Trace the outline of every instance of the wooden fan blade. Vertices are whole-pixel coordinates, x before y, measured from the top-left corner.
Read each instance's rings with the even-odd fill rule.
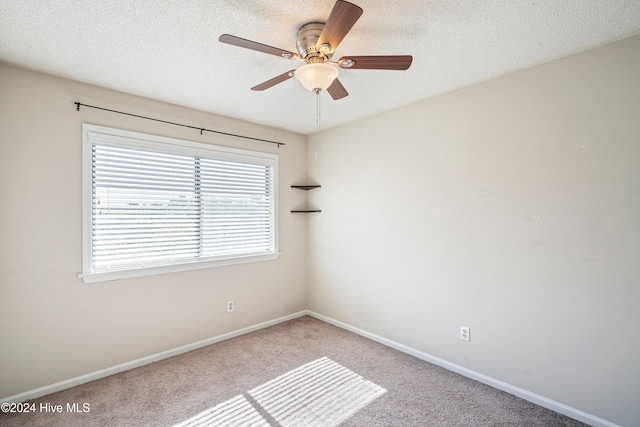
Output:
[[[330,52],[334,52],[340,43],[362,14],[363,10],[358,6],[342,0],[338,0],[335,4],[326,22],[322,32],[316,44],[316,48],[320,51],[321,44],[330,44]]]
[[[284,73],[260,84],[251,88],[251,90],[258,91],[262,91],[282,82],[283,82],[289,79],[294,76],[295,69]]]
[[[393,56],[351,56],[340,58],[338,63],[341,68],[348,69],[369,69],[392,70],[405,70],[409,68],[413,59],[411,55],[397,55]],[[353,61],[353,65],[348,66],[342,62],[346,60]]]
[[[219,37],[220,42],[236,46],[253,50],[270,54],[281,57],[289,58],[298,56],[292,52],[270,46],[249,40],[227,34],[224,34]]]
[[[327,91],[334,100],[338,100],[347,96],[348,96],[348,92],[346,90],[339,80],[336,78],[333,82],[327,89]]]

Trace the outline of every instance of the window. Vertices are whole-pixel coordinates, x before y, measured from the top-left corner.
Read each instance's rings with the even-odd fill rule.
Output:
[[[87,282],[93,282],[182,270],[273,259],[278,256],[276,227],[277,155],[179,140],[83,124],[83,272],[80,276]]]

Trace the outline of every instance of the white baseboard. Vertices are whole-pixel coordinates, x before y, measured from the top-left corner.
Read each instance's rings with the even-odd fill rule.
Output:
[[[357,334],[430,363],[506,392],[538,405],[582,422],[595,427],[620,427],[619,425],[556,401],[469,369],[388,339],[315,312],[307,310],[306,314],[317,319]]]
[[[40,397],[76,386],[128,370],[194,350],[252,332],[290,320],[303,316],[308,314],[306,310],[299,312],[220,335],[148,356],[73,378],[0,399],[0,403],[13,403],[22,402]]]
[[[616,424],[572,407],[466,368],[361,329],[309,310],[304,310],[299,312],[203,340],[121,364],[108,368],[0,399],[0,403],[11,403],[22,402],[40,397],[154,362],[194,350],[252,332],[290,320],[307,315],[362,336],[425,361],[444,368],[511,394],[533,403],[595,427],[621,427]]]

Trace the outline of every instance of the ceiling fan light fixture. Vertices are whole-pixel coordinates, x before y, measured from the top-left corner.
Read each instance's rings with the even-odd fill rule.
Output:
[[[251,90],[260,91],[270,88],[294,77],[300,81],[306,89],[318,94],[324,89],[336,101],[350,95],[337,77],[340,69],[401,70],[407,70],[411,65],[413,59],[411,55],[376,55],[343,57],[337,62],[333,62],[332,58],[336,49],[363,13],[362,8],[346,0],[336,0],[334,5],[326,22],[316,21],[309,21],[297,29],[296,44],[297,53],[292,52],[228,34],[224,34],[219,37],[220,42],[288,59],[304,61],[306,64],[295,70],[288,71],[251,88]]]
[[[298,68],[295,72],[295,78],[299,80],[306,89],[313,91],[317,89],[322,90],[326,90],[338,76],[339,72],[335,66],[325,63],[309,63]]]

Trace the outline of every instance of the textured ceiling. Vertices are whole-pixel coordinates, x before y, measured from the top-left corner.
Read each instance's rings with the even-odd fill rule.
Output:
[[[303,63],[220,43],[217,37],[226,33],[295,52],[295,36],[299,25],[312,20],[326,20],[334,4],[333,0],[298,1],[250,0],[1,0],[0,5],[0,60],[134,94],[306,134],[316,132],[316,97],[293,78],[263,92],[250,91],[252,87]],[[504,74],[640,33],[640,0],[354,0],[365,12],[337,49],[334,59],[348,55],[414,55],[414,61],[409,71],[341,70],[340,80],[351,95],[338,101],[332,100],[327,93],[321,93],[321,128],[325,129]]]

